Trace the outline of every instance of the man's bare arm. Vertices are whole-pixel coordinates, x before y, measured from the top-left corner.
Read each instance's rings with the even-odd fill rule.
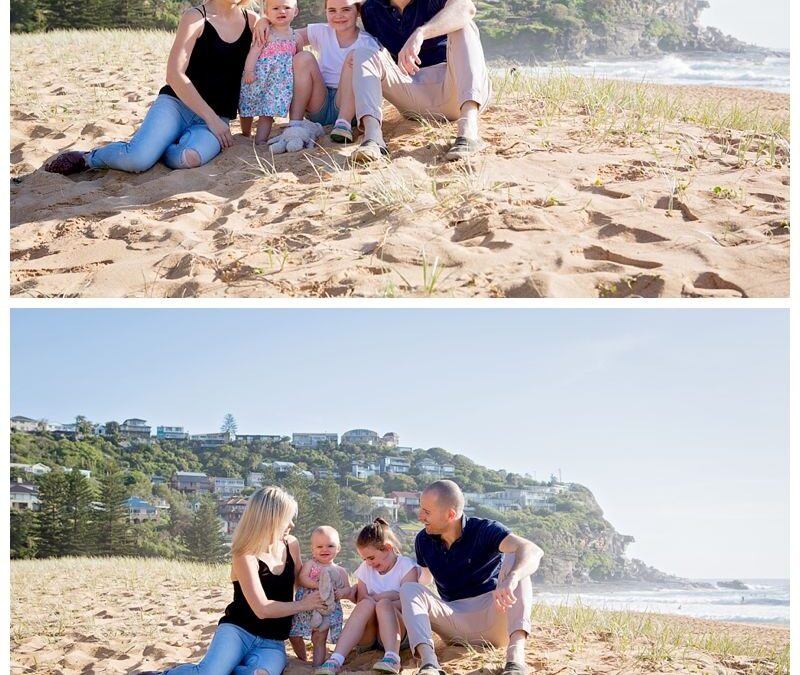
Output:
[[[402,71],[409,75],[414,75],[419,69],[420,64],[419,53],[424,40],[448,34],[465,28],[476,14],[476,8],[472,0],[448,0],[443,8],[425,24],[419,27],[414,31],[398,54],[398,65]]]

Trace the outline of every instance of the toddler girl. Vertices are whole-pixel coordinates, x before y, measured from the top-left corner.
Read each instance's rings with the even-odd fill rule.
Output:
[[[303,40],[290,26],[298,11],[296,0],[266,0],[265,18],[269,25],[268,35],[263,45],[256,41],[252,44],[245,63],[239,105],[240,115],[244,118],[259,116],[255,138],[255,144],[264,143],[268,139],[275,116],[288,117],[293,94],[293,57],[303,49]],[[249,135],[249,123],[246,131]]]
[[[396,675],[400,670],[400,648],[405,629],[402,621],[399,591],[403,583],[418,581],[419,571],[413,560],[400,554],[399,542],[384,519],[378,517],[373,523],[363,528],[357,539],[356,547],[364,562],[356,569],[357,587],[356,594],[357,604],[344,627],[334,652],[329,659],[314,671],[314,675],[336,675],[341,668],[346,656],[357,644],[369,647],[382,646],[385,651],[384,656],[372,666],[374,671]]]
[[[341,549],[339,535],[335,528],[327,526],[320,526],[313,531],[311,537],[311,548],[312,560],[303,563],[299,576],[296,601],[300,601],[309,593],[319,588],[319,581],[323,570],[328,570],[335,589],[335,606],[329,617],[329,627],[322,630],[312,629],[311,622],[312,612],[300,612],[294,616],[290,633],[290,639],[300,659],[304,657],[304,646],[301,648],[297,641],[310,637],[313,647],[313,665],[318,666],[325,661],[327,654],[327,637],[330,632],[330,642],[337,642],[341,634],[343,622],[343,613],[340,600],[347,599],[355,602],[355,586],[351,587],[347,572],[333,561]]]

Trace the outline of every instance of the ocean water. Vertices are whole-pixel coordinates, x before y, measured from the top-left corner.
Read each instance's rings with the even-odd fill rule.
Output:
[[[555,64],[549,63],[523,67],[528,72],[543,75],[555,69],[561,71],[565,70],[576,75],[606,79],[616,79],[650,83],[690,85],[710,85],[741,88],[759,89],[783,93],[789,93],[789,52],[778,55],[767,55],[756,53],[739,55],[672,54],[657,58],[599,60],[590,60],[577,64]]]
[[[606,584],[576,587],[534,587],[534,601],[552,606],[580,604],[597,609],[633,611],[681,615],[697,618],[748,623],[768,623],[788,625],[790,620],[789,595],[789,580],[779,580],[752,579],[742,581],[748,586],[747,590],[733,590],[716,586],[717,580],[697,580],[713,584],[714,588],[696,588],[688,589],[648,587],[644,585]]]

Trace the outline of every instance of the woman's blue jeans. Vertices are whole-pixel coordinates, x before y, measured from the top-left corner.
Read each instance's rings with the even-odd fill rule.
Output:
[[[217,139],[203,120],[179,99],[162,93],[154,101],[141,125],[132,138],[126,142],[115,142],[93,150],[88,154],[87,163],[93,169],[114,169],[137,173],[148,170],[161,159],[171,169],[188,168],[205,164],[219,154],[221,147]],[[196,156],[186,155],[192,151],[197,152]],[[199,165],[196,160],[198,155],[200,160]],[[227,123],[227,118],[220,118]]]
[[[284,641],[259,638],[233,624],[223,623],[218,626],[207,652],[205,656],[199,664],[193,665],[186,664],[164,671],[165,675],[281,675],[287,663]]]

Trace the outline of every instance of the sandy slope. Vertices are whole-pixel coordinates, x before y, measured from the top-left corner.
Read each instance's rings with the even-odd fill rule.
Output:
[[[141,669],[162,668],[201,659],[231,594],[227,566],[207,566],[156,560],[88,559],[11,562],[11,673],[90,675],[102,673],[133,673]],[[607,630],[590,625],[580,628],[549,620],[538,620],[527,647],[527,664],[545,675],[588,673],[707,673],[718,675],[777,673],[773,663],[764,657],[737,655],[736,648],[720,655],[706,649],[667,647],[646,636],[628,645]],[[733,624],[679,618],[632,615],[633,620],[661,622],[671,634],[699,639],[712,635],[720,646],[732,642],[766,652],[787,647],[790,633],[786,627]],[[494,675],[504,662],[503,650],[466,648],[439,644],[437,650],[444,667],[450,675]],[[348,659],[345,672],[371,674],[371,665],[381,654],[369,652]],[[311,666],[291,657],[285,675],[311,675]],[[408,652],[403,651],[403,675],[412,675],[417,665]]]
[[[82,149],[131,136],[159,87],[165,58],[163,39],[126,53],[123,65],[105,65],[103,45],[89,37],[76,56],[74,47],[12,41],[11,156],[11,287],[17,296],[158,297],[223,296],[407,296],[560,297],[689,296],[772,297],[789,295],[789,171],[786,147],[776,148],[777,167],[738,149],[747,134],[710,130],[689,122],[667,123],[646,134],[601,131],[587,111],[567,109],[559,116],[542,119],[540,102],[507,95],[484,115],[484,134],[489,146],[481,159],[469,165],[443,163],[441,154],[453,132],[451,125],[419,125],[389,112],[386,128],[394,161],[371,169],[351,169],[348,150],[324,140],[320,149],[272,160],[260,149],[261,168],[252,144],[237,134],[235,146],[204,168],[171,172],[161,165],[140,176],[111,171],[65,177],[43,173],[41,163],[71,146]],[[675,87],[674,95],[782,114],[788,112],[788,96],[759,92]]]

